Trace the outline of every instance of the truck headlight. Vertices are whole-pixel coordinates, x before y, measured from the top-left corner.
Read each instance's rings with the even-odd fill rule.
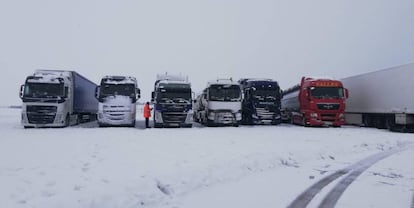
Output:
[[[62,121],[62,114],[56,114],[56,116],[55,120],[58,121]]]
[[[215,114],[216,116],[215,112],[209,112],[208,117],[210,120],[214,120],[215,118]]]
[[[241,118],[241,114],[242,113],[238,112],[234,115],[236,115],[236,120],[240,120]]]
[[[317,113],[310,113],[310,117],[315,119],[319,116],[318,115]]]

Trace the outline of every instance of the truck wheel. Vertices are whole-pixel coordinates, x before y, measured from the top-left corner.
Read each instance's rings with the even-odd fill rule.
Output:
[[[303,126],[308,127],[311,125],[307,124],[307,120],[306,117],[303,117]]]
[[[65,120],[64,126],[66,127],[70,126],[70,116],[71,115],[67,114]]]
[[[155,123],[154,121],[154,128],[162,128],[163,127],[162,124],[158,123]]]
[[[206,124],[206,126],[211,127],[215,126],[214,125],[214,122],[210,120],[207,118],[206,121],[207,119]]]
[[[181,127],[188,128],[192,128],[192,124],[185,124]]]

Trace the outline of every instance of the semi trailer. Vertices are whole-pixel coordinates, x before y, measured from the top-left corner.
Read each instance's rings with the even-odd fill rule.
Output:
[[[96,87],[95,95],[98,101],[99,101],[97,118],[99,126],[127,126],[134,127],[136,120],[136,106],[137,102],[140,97],[140,90],[138,87],[137,81],[135,77],[125,76],[106,76],[101,79],[100,86]]]
[[[414,63],[410,64],[394,67],[350,77],[342,79],[344,86],[350,90],[350,94],[349,98],[346,102],[347,106],[345,113],[346,123],[355,125],[385,129],[387,128],[394,131],[413,131],[414,127],[414,95],[413,97],[414,84],[413,80],[414,74]]]
[[[167,74],[158,74],[154,86],[154,90],[152,93],[153,112],[153,123],[155,128],[166,127],[192,127],[193,115],[192,103],[193,95],[191,87],[191,83],[188,81],[188,77],[185,77],[181,75],[171,75]]]
[[[33,127],[64,127],[86,121],[95,120],[98,107],[98,103],[94,96],[96,84],[74,71],[56,70],[36,70],[34,74],[27,77],[24,84],[20,89],[20,97],[22,100],[21,124],[26,128]]]
[[[282,93],[280,88],[278,82],[271,79],[240,79],[239,81],[244,97],[242,103],[242,124],[277,124],[281,123],[281,101]]]
[[[348,90],[344,88],[341,81],[328,78],[320,78],[302,77],[300,84],[283,91],[282,108],[282,116],[284,121],[307,126],[330,126],[339,127],[345,123],[344,110],[345,112],[345,101],[348,96]]]
[[[194,117],[196,121],[204,125],[211,126],[229,125],[238,126],[241,122],[242,117],[241,113],[242,93],[239,83],[234,81],[231,79],[216,79],[218,80],[208,82],[207,86],[197,97],[195,101],[195,108]]]

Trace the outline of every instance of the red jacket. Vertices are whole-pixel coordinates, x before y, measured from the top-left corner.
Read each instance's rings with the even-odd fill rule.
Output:
[[[147,104],[145,104],[144,107],[143,114],[144,118],[150,118],[151,116],[151,109],[149,105]]]

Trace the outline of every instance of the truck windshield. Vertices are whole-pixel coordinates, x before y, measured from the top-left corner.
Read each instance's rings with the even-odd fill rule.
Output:
[[[101,97],[105,97],[109,96],[120,95],[126,96],[135,97],[135,85],[131,84],[103,84],[102,86],[101,84],[101,89],[100,94],[101,92]]]
[[[311,87],[310,90],[312,97],[321,99],[326,98],[342,98],[344,97],[343,92],[343,88],[337,87]]]
[[[257,89],[252,91],[254,92],[252,93],[253,97],[254,98],[260,101],[266,101],[271,102],[276,101],[279,97],[280,99],[280,94],[279,90],[271,89]]]
[[[239,85],[211,85],[209,89],[209,100],[214,101],[240,101],[241,92],[240,87]]]
[[[174,84],[171,83],[167,84],[160,84],[159,88],[158,89],[157,101],[159,102],[180,103],[190,103],[191,101],[191,88],[189,84]]]
[[[63,83],[56,84],[54,83],[26,83],[24,89],[23,97],[30,98],[51,98],[64,97],[64,87]]]

